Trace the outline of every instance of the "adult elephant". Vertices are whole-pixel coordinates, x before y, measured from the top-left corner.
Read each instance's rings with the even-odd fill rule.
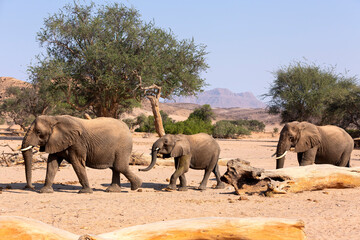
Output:
[[[30,127],[25,136],[22,143],[22,151],[25,163],[26,179],[27,183],[26,187],[34,189],[31,178],[32,156],[32,148],[40,144],[40,150],[49,153],[47,165],[45,184],[40,191],[42,193],[49,193],[53,192],[52,186],[56,172],[58,171],[59,166],[64,159],[71,163],[83,188],[78,193],[92,193],[92,189],[90,188],[86,172],[86,166],[91,168],[102,169],[110,168],[112,171],[112,182],[106,191],[111,192],[120,192],[120,173],[124,174],[131,183],[131,189],[134,190],[140,187],[142,182],[135,174],[130,171],[129,164],[132,148],[132,136],[126,124],[119,120],[111,118],[98,118],[91,120],[82,119],[66,115],[58,116],[47,116],[43,115],[36,118]]]
[[[218,162],[220,152],[220,148],[218,144],[210,135],[203,133],[191,135],[183,135],[181,134],[177,135],[167,134],[157,140],[152,147],[152,160],[149,166],[144,169],[139,169],[139,171],[148,171],[155,165],[158,153],[163,154],[164,157],[174,157],[176,170],[172,175],[167,189],[176,190],[176,182],[179,177],[180,183],[179,191],[186,191],[187,189],[185,174],[190,168],[195,169],[204,169],[205,173],[202,181],[199,187],[200,190],[205,190],[211,171],[215,174],[217,182],[216,188],[220,189],[225,187],[225,184],[220,180],[220,176]]]
[[[330,125],[324,126],[319,126],[306,122],[295,122],[286,123],[281,132],[276,152],[276,168],[283,168],[286,154],[289,149],[293,147],[297,155],[298,161],[300,166],[315,164],[330,164],[338,166],[350,166],[350,161],[351,153],[354,147],[354,142],[351,136],[345,131],[339,127]]]

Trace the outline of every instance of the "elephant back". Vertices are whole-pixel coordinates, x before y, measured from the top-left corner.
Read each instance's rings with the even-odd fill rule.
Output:
[[[220,153],[220,147],[216,140],[211,136],[207,134],[203,133],[198,133],[200,134],[189,135],[188,137],[190,144],[191,148],[191,152],[194,157],[207,158],[211,157],[216,156],[218,157]]]

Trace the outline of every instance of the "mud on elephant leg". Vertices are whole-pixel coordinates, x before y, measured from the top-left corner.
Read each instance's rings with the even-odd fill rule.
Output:
[[[185,156],[177,157],[175,159],[175,165],[176,169],[174,173],[172,175],[170,179],[170,183],[167,188],[167,189],[172,190],[176,190],[176,182],[179,177],[180,179],[180,185],[181,183],[179,190],[182,191],[186,191],[187,189],[186,183],[186,179],[184,174],[189,170],[190,161],[191,157],[188,155],[183,155]]]
[[[186,191],[188,190],[187,183],[186,179],[185,174],[181,174],[183,175],[180,175],[179,180],[180,178],[180,186],[178,190],[181,191]]]

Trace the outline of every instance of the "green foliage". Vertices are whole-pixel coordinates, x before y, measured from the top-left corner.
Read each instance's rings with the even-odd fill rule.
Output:
[[[123,122],[130,128],[128,129],[133,129],[136,124],[136,119],[128,118],[127,119],[123,119]]]
[[[194,110],[189,116],[187,120],[178,122],[173,121],[164,123],[164,129],[166,133],[173,134],[184,134],[189,135],[203,132],[204,133],[212,134],[213,127],[211,123],[211,119],[215,119],[215,115],[212,110],[210,106],[206,104]]]
[[[200,107],[195,109],[189,116],[188,118],[190,119],[194,119],[196,118],[201,120],[205,122],[211,122],[211,120],[215,120],[215,115],[211,108],[212,107],[208,104],[205,104]]]
[[[257,120],[234,120],[236,121],[231,121],[229,122],[237,126],[240,126],[252,132],[263,132],[265,129],[265,125],[264,123]]]
[[[134,126],[138,125],[139,127],[134,130],[137,132],[156,132],[154,121],[154,117],[152,116],[147,116],[144,114],[140,114],[133,123],[133,127]],[[170,125],[171,125],[175,122],[165,113],[166,112],[160,111],[160,115],[161,115],[164,127]]]
[[[345,94],[347,90],[350,87],[355,85],[355,77],[347,78],[339,74],[335,73],[334,68],[322,68],[318,65],[299,62],[294,63],[281,68],[274,73],[275,78],[274,82],[271,86],[269,93],[264,95],[266,97],[271,97],[268,109],[269,113],[276,114],[280,113],[283,122],[296,121],[308,121],[318,124],[322,122],[323,116],[328,103],[337,95]]]
[[[211,120],[215,116],[211,109],[210,105],[205,105],[201,107],[194,110],[189,116],[187,120],[183,121],[176,122],[170,118],[164,111],[160,111],[162,118],[165,132],[168,134],[181,134],[190,135],[200,133],[206,133],[218,138],[235,138],[242,135],[249,135],[253,132],[260,132],[264,131],[265,127],[265,123],[255,120],[239,120],[233,121],[223,120],[218,122],[214,125],[212,125]],[[143,132],[155,132],[154,121],[153,115],[147,117],[143,114],[138,116],[135,122],[135,124],[140,126],[134,131]]]
[[[136,129],[134,130],[137,132],[155,132],[154,117],[152,116],[147,116],[144,114],[142,114],[136,118],[136,125],[138,125],[140,126]]]
[[[24,129],[38,116],[44,114],[64,114],[79,115],[72,110],[68,104],[60,102],[55,102],[57,98],[53,98],[49,96],[51,94],[34,85],[25,88],[15,87],[10,87],[6,89],[6,95],[10,96],[0,104],[0,115],[10,117],[14,122],[16,124],[20,125]]]
[[[93,3],[87,6],[75,4],[67,5],[57,13],[45,19],[44,26],[36,36],[42,46],[46,47],[46,52],[43,57],[39,56],[36,64],[30,67],[33,82],[41,84],[56,92],[61,91],[64,99],[73,108],[79,111],[90,110],[97,116],[117,117],[120,113],[130,109],[147,95],[152,95],[152,91],[144,90],[154,85],[161,86],[161,97],[167,98],[171,95],[192,95],[200,90],[205,84],[204,79],[200,78],[200,73],[208,68],[205,62],[206,46],[195,44],[194,40],[177,40],[173,32],[164,30],[155,26],[154,22],[147,23],[141,20],[139,12],[133,8],[129,8],[121,4],[115,3],[104,6],[97,6]]]
[[[212,131],[213,127],[211,123],[212,122],[206,122],[200,119],[196,118],[188,118],[187,120],[173,123],[171,124],[164,125],[165,132],[171,134],[183,134],[190,135],[200,133],[205,133],[212,134]]]
[[[242,135],[250,135],[252,131],[248,129],[244,126],[240,124],[238,124],[242,122],[247,120],[234,121],[222,120],[216,123],[213,130],[213,136],[217,138],[235,138]]]
[[[360,87],[356,86],[356,87],[351,86],[343,93],[334,93],[332,98],[327,105],[325,109],[322,124],[331,124],[339,126],[343,128],[354,127],[360,130]]]

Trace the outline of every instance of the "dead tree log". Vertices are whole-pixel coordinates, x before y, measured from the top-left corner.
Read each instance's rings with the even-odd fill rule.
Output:
[[[0,216],[0,240],[39,239],[66,240],[144,240],[152,239],[173,240],[183,239],[181,240],[210,239],[237,239],[258,240],[262,239],[273,240],[300,240],[305,239],[304,228],[304,224],[302,221],[277,218],[204,218],[186,219],[153,223],[125,228],[117,231],[98,235],[87,235],[79,236],[32,219],[21,217]]]
[[[278,169],[274,170],[267,170],[251,167],[249,162],[239,159],[229,160],[227,166],[227,171],[221,178],[221,180],[233,186],[237,194],[246,193],[265,193],[266,195],[270,193],[286,193],[293,192],[293,193],[306,191],[317,190],[328,188],[352,188],[360,186],[360,168],[337,167],[337,166],[325,164],[321,165],[313,165]]]
[[[0,216],[0,240],[12,240],[35,239],[40,239],[63,240],[78,240],[79,236],[66,231],[51,226],[42,222],[27,218],[23,217],[5,216]]]
[[[262,239],[273,240],[287,240],[306,239],[303,231],[304,225],[303,221],[273,218],[195,218],[153,223],[149,224],[130,227],[113,232],[99,235],[100,238],[93,237],[94,240],[107,239],[120,240],[151,240],[149,239],[175,240],[218,239],[239,239],[258,240]]]

